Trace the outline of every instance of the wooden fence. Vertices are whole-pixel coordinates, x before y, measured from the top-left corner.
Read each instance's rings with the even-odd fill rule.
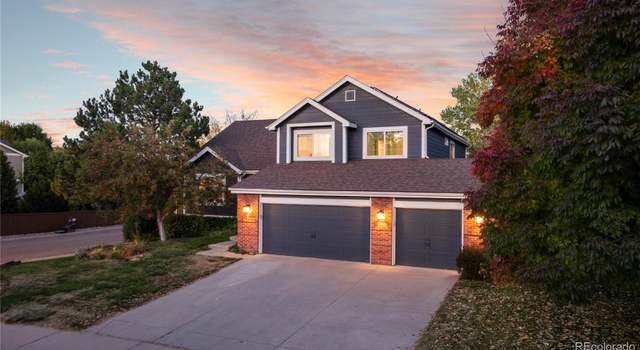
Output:
[[[89,211],[68,211],[66,212],[36,213],[24,213],[0,214],[0,235],[4,236],[10,235],[45,232],[51,232],[63,228],[70,218],[77,218],[77,228],[83,228],[113,225],[117,223],[117,217],[107,212]]]

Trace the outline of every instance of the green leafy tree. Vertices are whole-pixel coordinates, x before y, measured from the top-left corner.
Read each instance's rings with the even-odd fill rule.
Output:
[[[483,148],[475,152],[474,171],[484,185],[470,197],[473,210],[488,217],[483,233],[489,253],[512,257],[525,281],[542,283],[551,293],[576,302],[597,294],[631,293],[637,295],[640,288],[640,66],[640,33],[638,29],[640,6],[634,1],[578,1],[512,0],[506,13],[506,21],[499,29],[495,50],[480,66],[480,74],[492,79],[492,87],[482,97],[477,115],[479,123],[485,127],[495,124]]]
[[[23,181],[25,188],[25,194],[21,199],[19,203],[20,212],[51,212],[68,210],[68,205],[65,199],[54,192],[52,188],[52,182],[54,178],[56,166],[55,159],[55,154],[62,150],[53,150],[44,140],[33,138],[15,142],[16,147],[29,155],[24,161],[24,167]]]
[[[1,212],[6,213],[15,212],[18,204],[17,193],[17,183],[15,173],[6,156],[3,152],[0,152],[0,208]]]
[[[117,125],[104,125],[102,131],[98,132],[86,146],[79,162],[79,168],[75,176],[77,182],[70,197],[77,202],[84,203],[88,201],[101,205],[116,205],[122,217],[138,216],[155,217],[161,241],[167,239],[163,223],[167,216],[181,206],[198,207],[196,203],[205,200],[204,195],[212,196],[208,199],[219,197],[220,192],[202,191],[200,187],[208,184],[199,182],[195,170],[188,161],[191,156],[192,148],[182,136],[169,133],[170,128],[166,128],[162,131],[157,131],[149,127],[130,127],[124,136]]]
[[[131,128],[150,128],[157,131],[174,135],[181,135],[191,147],[196,147],[198,139],[209,132],[209,118],[201,114],[203,107],[196,102],[184,98],[184,90],[176,78],[177,74],[160,65],[156,62],[147,61],[142,64],[142,69],[131,75],[126,71],[121,72],[113,89],[108,89],[98,97],[86,100],[78,111],[74,119],[77,125],[83,128],[79,136],[79,140],[65,139],[66,148],[77,148],[77,143],[88,140],[95,134],[103,129],[106,124],[114,125],[124,137]]]
[[[455,131],[467,139],[471,145],[470,150],[472,152],[483,144],[483,140],[488,132],[488,128],[482,128],[477,122],[476,117],[476,113],[480,104],[480,98],[491,86],[490,79],[485,78],[480,76],[476,73],[470,73],[466,78],[462,79],[461,84],[451,90],[451,94],[456,100],[456,104],[445,108],[441,113],[442,120]]]
[[[19,142],[31,139],[35,139],[40,141],[46,145],[50,149],[52,149],[52,140],[43,130],[40,126],[34,123],[26,123],[12,124],[7,121],[2,121],[0,124],[0,139],[5,140],[21,151],[26,153],[26,150],[20,148]]]

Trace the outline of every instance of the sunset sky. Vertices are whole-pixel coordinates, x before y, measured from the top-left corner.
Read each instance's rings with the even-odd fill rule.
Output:
[[[82,101],[111,88],[119,70],[137,70],[143,60],[155,60],[177,72],[188,97],[204,105],[207,115],[223,120],[225,110],[257,110],[260,118],[276,118],[304,97],[313,97],[346,74],[387,91],[437,117],[441,109],[452,102],[449,91],[491,51],[495,28],[503,19],[504,2],[497,0],[387,1],[220,1],[169,0],[159,1],[16,1],[1,1],[1,119],[13,122],[37,122],[57,141],[64,135],[76,136],[78,131],[72,119]]]

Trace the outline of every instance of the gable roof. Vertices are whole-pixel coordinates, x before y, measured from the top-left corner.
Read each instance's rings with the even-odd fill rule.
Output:
[[[434,124],[434,126],[452,138],[462,143],[466,146],[470,144],[462,137],[442,123],[418,109],[378,88],[366,84],[350,76],[346,75],[341,79],[315,98],[316,101],[320,102],[336,90],[346,83],[350,83],[399,109],[412,116],[420,120],[426,125],[430,125]]]
[[[323,192],[340,192],[335,195],[365,195],[373,193],[399,193],[412,194],[427,193],[458,194],[458,198],[466,192],[477,189],[481,183],[471,172],[472,161],[467,159],[390,159],[385,161],[375,160],[361,160],[351,161],[345,164],[322,162],[298,162],[274,165],[266,168],[232,187],[233,193],[282,193],[319,194]]]
[[[255,120],[236,121],[224,129],[201,147],[200,151],[189,161],[194,162],[206,154],[210,154],[215,157],[228,163],[231,168],[238,173],[248,171],[259,170],[275,163],[276,157],[276,134],[265,129],[265,127],[274,121],[273,119],[259,119]]]
[[[276,127],[290,117],[296,112],[306,105],[310,105],[314,107],[339,122],[348,127],[357,127],[357,125],[353,123],[312,99],[308,98],[305,98],[268,126],[266,127],[270,130],[276,130]]]
[[[0,145],[19,155],[23,157],[28,157],[28,155],[18,150],[7,142],[1,139],[0,140]]]

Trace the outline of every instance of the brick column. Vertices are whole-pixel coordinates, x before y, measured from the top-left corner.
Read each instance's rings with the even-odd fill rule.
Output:
[[[393,227],[394,223],[393,212],[393,198],[371,198],[370,226],[371,234],[371,264],[392,265],[393,234]],[[377,214],[381,209],[384,214],[384,219],[379,220]]]
[[[465,209],[463,213],[464,217],[464,246],[482,246],[483,242],[481,234],[481,226],[483,225],[477,223],[474,216],[470,216],[471,214],[471,210]]]
[[[238,194],[237,201],[237,241],[239,248],[251,254],[257,254],[259,249],[259,195],[247,194]],[[248,204],[251,209],[247,214],[244,209]]]

